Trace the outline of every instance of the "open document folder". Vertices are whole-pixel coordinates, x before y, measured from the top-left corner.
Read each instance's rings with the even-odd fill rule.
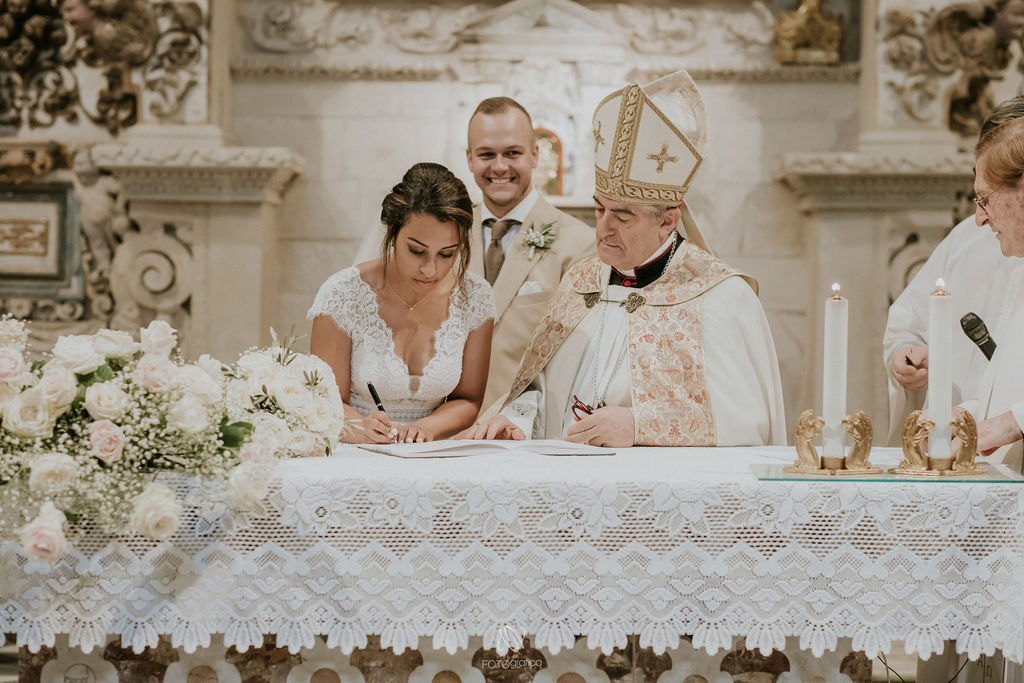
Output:
[[[359,448],[370,451],[403,458],[426,458],[459,457],[507,452],[525,452],[542,455],[563,456],[615,455],[615,449],[602,448],[559,440],[441,440],[423,443],[369,444],[359,444]]]

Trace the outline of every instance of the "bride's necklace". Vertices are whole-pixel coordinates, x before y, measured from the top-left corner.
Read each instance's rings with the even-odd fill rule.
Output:
[[[393,293],[408,309],[411,312],[430,295],[432,290],[423,295],[420,300],[410,305],[394,288],[391,284],[389,279],[385,276],[385,282],[389,288]]]

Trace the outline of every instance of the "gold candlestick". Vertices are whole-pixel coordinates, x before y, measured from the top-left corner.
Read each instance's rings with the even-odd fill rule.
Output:
[[[957,417],[949,423],[953,437],[961,440],[961,448],[955,462],[950,458],[934,459],[927,456],[923,448],[923,441],[934,427],[934,421],[925,415],[922,410],[916,410],[909,414],[904,423],[902,438],[904,458],[897,467],[889,469],[889,473],[924,478],[946,476],[960,476],[985,474],[986,470],[978,466],[975,460],[977,453],[977,425],[973,416],[965,410],[959,409]]]
[[[852,415],[845,416],[842,421],[844,428],[853,440],[854,444],[843,458],[819,458],[813,442],[824,426],[824,418],[815,415],[813,409],[807,409],[799,416],[794,433],[794,442],[798,457],[792,466],[784,467],[785,473],[806,474],[828,476],[863,475],[883,473],[882,469],[872,467],[868,459],[873,440],[873,429],[869,416],[862,410],[858,410]]]

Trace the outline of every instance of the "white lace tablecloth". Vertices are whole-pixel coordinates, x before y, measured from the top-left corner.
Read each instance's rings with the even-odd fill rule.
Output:
[[[13,632],[31,651],[54,642],[55,634],[68,634],[70,645],[88,651],[118,633],[124,645],[140,651],[166,633],[173,645],[191,652],[217,634],[240,649],[261,645],[266,632],[293,651],[314,645],[314,635],[325,634],[330,647],[349,653],[374,633],[398,652],[429,636],[435,648],[464,649],[470,636],[483,636],[485,646],[504,646],[509,632],[532,636],[535,647],[572,648],[575,634],[585,635],[589,646],[608,652],[634,633],[660,653],[686,634],[710,652],[729,647],[734,636],[746,636],[747,647],[768,651],[792,636],[817,656],[845,635],[871,658],[902,640],[908,652],[928,656],[950,639],[972,658],[999,648],[1016,663],[1024,657],[1024,485],[1004,483],[805,481],[757,481],[749,464],[792,462],[792,448],[677,449],[628,449],[612,457],[566,458],[511,454],[413,461],[348,449],[333,458],[283,462],[261,511],[247,515],[206,508],[201,485],[183,478],[169,480],[190,505],[181,530],[169,543],[90,533],[55,567],[27,561],[11,543],[0,552],[0,633]],[[872,461],[895,463],[896,451],[876,448]]]

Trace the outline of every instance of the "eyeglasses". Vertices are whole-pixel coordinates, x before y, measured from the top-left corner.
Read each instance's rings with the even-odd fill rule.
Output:
[[[993,190],[981,197],[977,197],[973,199],[973,201],[977,207],[986,211],[987,213],[989,210],[989,198],[993,196],[997,192],[1004,188],[1000,187]]]
[[[583,402],[574,393],[573,398],[574,402],[571,409],[576,419],[581,421],[586,416],[593,414],[594,408]]]

